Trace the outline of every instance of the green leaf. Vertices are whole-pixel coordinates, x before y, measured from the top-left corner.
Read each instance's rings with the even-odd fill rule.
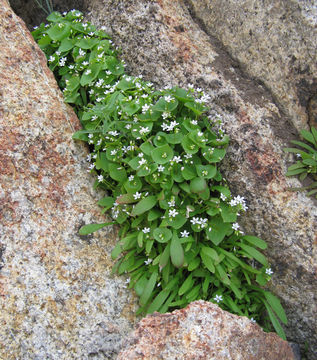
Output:
[[[151,209],[148,214],[148,221],[151,222],[157,219],[162,216],[162,213],[157,209]]]
[[[184,253],[183,248],[178,237],[177,237],[176,233],[174,233],[172,238],[170,250],[171,261],[174,266],[178,268],[182,267],[184,262]]]
[[[263,302],[266,308],[270,319],[272,323],[275,330],[280,337],[284,340],[286,340],[286,336],[284,331],[281,325],[276,317],[269,304],[264,300],[263,301]]]
[[[130,204],[136,202],[135,198],[134,198],[133,194],[129,193],[125,194],[123,194],[118,197],[117,196],[116,203],[119,204]]]
[[[299,168],[301,169],[290,170],[292,171],[286,171],[288,172],[284,175],[288,176],[292,176],[297,175],[308,171],[304,168]]]
[[[122,251],[120,242],[119,244],[118,242],[114,248],[111,253],[111,257],[113,260],[117,259],[117,258],[120,254]]]
[[[200,177],[196,177],[190,181],[190,188],[191,192],[196,193],[200,193],[204,191],[207,187],[207,183],[206,183],[205,179],[204,179]]]
[[[122,111],[126,113],[130,116],[131,116],[136,113],[140,109],[140,105],[132,102],[129,102],[121,104]]]
[[[157,202],[157,198],[154,196],[148,196],[136,204],[131,213],[132,216],[137,216],[142,214],[149,210],[155,206]]]
[[[159,265],[161,270],[162,269],[167,265],[167,264],[169,260],[170,254],[170,243],[168,243],[165,248],[161,255]]]
[[[76,42],[75,45],[80,48],[87,50],[93,48],[99,41],[98,39],[90,38],[83,38]]]
[[[269,304],[282,322],[286,325],[287,323],[287,318],[284,310],[278,298],[271,293],[266,291],[264,291],[264,295]]]
[[[183,283],[181,287],[180,287],[178,291],[178,295],[180,295],[180,296],[184,294],[191,289],[194,284],[195,281],[193,280],[192,273],[186,278],[186,279]]]
[[[77,140],[88,141],[88,132],[85,130],[78,130],[80,131],[76,131],[72,136],[72,139]]]
[[[85,70],[80,80],[80,84],[83,86],[85,86],[89,84],[94,80],[96,79],[101,69],[101,65],[99,64],[92,64]]]
[[[62,21],[63,17],[62,16],[59,12],[55,11],[51,13],[46,19],[50,22],[58,22]]]
[[[92,233],[104,227],[115,224],[115,222],[106,222],[108,223],[94,224],[90,224],[82,226],[79,230],[79,235],[87,235]]]
[[[220,213],[224,222],[226,223],[230,222],[231,223],[235,222],[237,219],[237,213],[233,207],[232,207],[228,204],[224,202],[221,202],[220,205],[221,211]]]
[[[101,199],[97,202],[98,205],[108,209],[112,207],[114,202],[115,201],[113,197],[105,197]]]
[[[267,245],[265,241],[257,237],[248,235],[246,235],[241,238],[245,240],[249,243],[263,250],[267,248]]]
[[[126,170],[121,166],[117,163],[109,163],[108,167],[109,171],[109,174],[111,178],[119,182],[122,182],[126,180],[127,176]]]
[[[216,274],[219,275],[219,279],[226,285],[230,285],[231,283],[226,272],[224,271],[223,267],[219,264],[217,265],[215,265],[216,270]]]
[[[198,176],[199,176],[205,179],[209,179],[213,178],[216,174],[217,173],[217,169],[216,166],[210,165],[196,165],[196,169]]]
[[[157,272],[153,272],[151,276],[147,282],[145,286],[141,296],[140,297],[140,303],[142,306],[146,305],[146,304],[149,300],[150,299],[155,286],[158,275],[158,273]]]
[[[183,149],[184,147],[185,152],[189,154],[194,154],[198,152],[199,148],[199,146],[190,138],[190,134],[189,134],[185,136],[184,137],[181,142]]]
[[[158,294],[150,305],[147,310],[147,314],[150,314],[156,311],[158,311],[165,301],[171,292],[171,290],[166,290],[164,289]]]
[[[172,159],[173,155],[174,154],[172,149],[169,145],[165,144],[166,145],[160,146],[151,151],[151,156],[154,161],[158,164],[164,164],[168,162]]]
[[[175,98],[170,101],[169,102],[164,99],[167,97],[161,97],[158,101],[152,108],[153,111],[166,112],[171,112],[178,106],[178,102]]]
[[[156,228],[153,232],[154,239],[161,243],[165,243],[169,241],[172,237],[172,232],[168,228],[164,228],[158,227],[160,228]]]
[[[167,219],[167,223],[174,229],[179,229],[185,224],[187,220],[185,216],[181,214],[179,214],[174,217],[171,217]]]
[[[188,271],[192,271],[196,269],[200,264],[200,259],[199,257],[195,257],[194,259],[189,262],[188,267]]]
[[[62,40],[60,45],[58,49],[58,51],[62,53],[62,52],[66,52],[70,50],[74,47],[74,43],[70,39],[66,38]]]
[[[253,258],[259,262],[263,265],[267,267],[268,267],[268,262],[265,256],[259,252],[259,251],[252,247],[248,245],[240,243],[236,243],[236,245],[240,247],[242,249]]]
[[[70,32],[71,29],[70,24],[66,23],[62,22],[64,23],[58,23],[53,26],[47,30],[47,33],[52,40],[58,41],[63,39],[69,36]]]
[[[209,224],[211,226],[211,230],[210,232],[208,227],[208,231],[206,231],[209,240],[210,240],[216,245],[218,245],[225,237],[227,233],[231,228],[231,223],[224,223],[222,219],[219,215],[217,215],[210,219]]]
[[[317,147],[317,142],[316,142],[314,137],[312,133],[304,129],[300,131],[300,132],[304,139],[311,143]]]
[[[211,257],[207,254],[201,250],[200,252],[200,256],[202,260],[203,263],[206,267],[211,273],[215,273],[215,269],[214,262],[213,258]]]
[[[119,62],[116,58],[112,56],[108,56],[106,60],[106,64],[108,69],[110,70],[113,75],[121,75],[124,71],[124,69],[122,63]]]

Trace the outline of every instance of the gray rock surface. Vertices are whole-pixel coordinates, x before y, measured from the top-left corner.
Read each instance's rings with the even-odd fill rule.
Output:
[[[5,0],[0,0],[0,120],[0,321],[0,360],[30,360],[111,359],[115,357],[134,322],[135,302],[132,293],[125,288],[124,278],[112,277],[110,252],[116,240],[116,229],[112,228],[99,232],[95,236],[78,237],[78,228],[85,223],[105,221],[95,200],[102,195],[92,191],[93,176],[87,173],[86,157],[87,149],[80,143],[75,143],[71,138],[73,131],[79,128],[79,122],[72,109],[63,103],[63,98],[52,74],[46,65],[46,58],[36,45],[24,24],[12,11]]]
[[[208,35],[193,19],[187,6],[183,1],[161,0],[154,1],[92,0],[90,4],[90,13],[86,18],[99,26],[104,26],[111,33],[116,44],[122,48],[122,56],[127,62],[129,71],[135,75],[141,74],[147,79],[161,86],[169,84],[185,86],[191,83],[204,89],[211,97],[209,105],[212,109],[211,114],[220,114],[224,123],[224,128],[231,137],[231,143],[223,170],[234,194],[244,196],[250,205],[246,215],[241,217],[240,223],[246,233],[257,235],[268,242],[267,256],[271,262],[274,273],[271,284],[271,290],[280,297],[288,315],[289,321],[286,331],[289,340],[303,344],[308,341],[310,359],[317,353],[316,286],[317,209],[313,200],[300,193],[288,191],[288,187],[299,185],[298,180],[284,177],[284,175],[292,157],[281,150],[296,136],[296,130],[291,121],[280,110],[271,93],[240,71],[238,64],[234,62],[215,38]]]
[[[118,360],[176,360],[192,360],[197,359],[206,360],[297,360],[290,345],[274,333],[265,333],[258,325],[253,323],[247,318],[234,315],[224,311],[216,305],[206,301],[194,301],[184,309],[165,314],[155,313],[141,320],[125,345],[123,350],[119,353]]]
[[[241,1],[231,0],[188,0],[187,2],[196,20],[200,20],[207,32],[221,41],[228,51],[251,76],[263,82],[273,95],[279,104],[280,110],[289,116],[297,129],[307,128],[307,122],[317,127],[317,111],[311,111],[311,100],[317,92],[317,6],[316,1],[306,0],[245,0]]]

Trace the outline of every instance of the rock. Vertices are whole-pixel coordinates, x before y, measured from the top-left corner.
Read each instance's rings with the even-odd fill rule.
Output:
[[[189,0],[188,3],[195,20],[200,22],[209,35],[213,36],[220,40],[233,58],[237,59],[246,72],[263,83],[269,89],[280,105],[280,109],[288,115],[298,130],[307,128],[309,100],[317,92],[317,50],[316,46],[317,40],[317,8],[315,2],[296,0],[269,0],[264,2],[260,0],[247,0],[242,2],[233,0],[226,1],[218,0],[213,1],[205,0]]]
[[[169,360],[190,360],[194,359],[223,360],[267,360],[296,359],[290,345],[273,333],[265,333],[258,325],[251,322],[248,318],[236,316],[224,311],[216,305],[205,301],[195,301],[184,309],[165,314],[155,313],[141,320],[129,339],[129,344],[118,354],[118,360],[156,360],[160,359]]]
[[[125,279],[111,276],[112,263],[109,255],[117,237],[115,228],[109,228],[94,235],[83,237],[78,236],[78,229],[85,223],[106,221],[95,202],[103,194],[92,191],[94,177],[88,173],[85,158],[88,152],[83,144],[74,142],[71,137],[74,130],[79,128],[79,121],[70,107],[64,104],[62,95],[51,72],[46,65],[46,59],[22,21],[14,14],[5,0],[0,0],[0,44],[2,49],[0,56],[0,225],[0,359],[59,359],[111,359],[115,357],[134,322],[135,300],[124,284]]]
[[[297,132],[290,119],[279,110],[280,106],[270,92],[240,70],[238,65],[224,50],[222,45],[213,37],[208,35],[192,18],[189,10],[183,1],[162,0],[152,1],[133,0],[129,1],[92,0],[90,4],[90,13],[86,18],[99,26],[105,26],[112,35],[116,44],[122,48],[122,56],[126,61],[128,70],[134,75],[142,74],[146,80],[150,80],[160,86],[165,86],[169,84],[185,86],[189,83],[201,88],[211,96],[211,114],[219,114],[223,120],[224,128],[231,137],[231,142],[222,170],[234,194],[244,196],[248,202],[249,208],[247,214],[241,217],[240,223],[246,233],[258,236],[267,241],[268,245],[267,255],[274,273],[270,286],[272,291],[280,297],[288,315],[289,322],[286,331],[289,340],[303,344],[309,343],[309,355],[312,360],[317,352],[317,329],[316,272],[317,264],[316,255],[317,235],[316,228],[317,210],[314,201],[303,193],[292,192],[287,188],[301,185],[296,179],[285,177],[287,166],[291,165],[292,155],[283,152],[283,148],[289,145],[290,140],[296,138]]]

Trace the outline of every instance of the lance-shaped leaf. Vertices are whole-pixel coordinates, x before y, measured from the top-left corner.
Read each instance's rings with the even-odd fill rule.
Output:
[[[132,216],[137,216],[142,214],[154,207],[157,202],[157,198],[154,196],[149,196],[143,199],[135,205],[131,213]]]
[[[271,293],[267,291],[264,291],[264,295],[269,304],[280,319],[284,324],[287,324],[287,318],[284,310],[278,298]]]
[[[184,262],[184,253],[183,248],[178,237],[176,233],[174,233],[172,239],[171,243],[170,250],[171,261],[174,266],[178,268],[182,267]]]
[[[268,267],[268,262],[265,256],[259,252],[259,251],[252,247],[248,245],[240,243],[237,243],[238,246],[246,252],[246,253],[259,262],[263,265],[267,267]]]
[[[81,235],[87,235],[96,231],[104,227],[115,224],[115,222],[106,222],[108,223],[95,224],[91,224],[85,225],[80,228],[79,233]]]
[[[245,240],[249,243],[263,250],[267,248],[267,245],[265,241],[257,237],[248,235],[246,235],[241,238]]]
[[[143,306],[148,302],[151,297],[153,290],[155,286],[158,275],[158,273],[157,272],[153,272],[150,278],[147,282],[140,298],[140,304]]]

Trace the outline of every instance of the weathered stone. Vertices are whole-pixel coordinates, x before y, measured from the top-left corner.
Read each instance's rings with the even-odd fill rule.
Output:
[[[129,340],[129,344],[119,353],[118,360],[157,360],[161,359],[168,360],[191,360],[195,359],[222,360],[291,360],[296,359],[289,344],[274,333],[265,333],[258,325],[251,322],[248,318],[236,316],[224,311],[216,305],[205,301],[197,301],[190,304],[184,309],[165,314],[155,313],[141,320]]]
[[[116,44],[122,48],[122,56],[126,61],[130,72],[135,75],[143,74],[145,78],[161,86],[169,84],[185,86],[190,82],[200,87],[211,96],[210,106],[212,114],[220,114],[231,140],[228,155],[222,169],[234,195],[240,194],[246,198],[249,203],[249,211],[239,221],[245,232],[261,237],[268,242],[268,249],[266,253],[271,263],[274,274],[271,284],[271,290],[280,297],[286,309],[289,321],[286,331],[289,340],[303,344],[308,341],[311,360],[317,351],[316,256],[316,245],[317,241],[316,226],[317,209],[313,200],[300,193],[288,191],[288,187],[301,185],[296,179],[284,177],[292,156],[281,150],[295,137],[296,131],[289,119],[279,111],[279,106],[268,91],[240,71],[238,66],[215,39],[204,32],[192,18],[188,9],[183,1],[162,0],[152,1],[133,0],[129,1],[94,0],[90,2],[90,14],[86,18],[99,26],[105,26],[112,35]]]
[[[201,21],[208,34],[214,36],[219,39],[233,57],[238,60],[247,73],[264,83],[270,90],[279,104],[282,111],[290,116],[297,129],[307,128],[309,100],[317,93],[317,12],[316,3],[306,0],[246,0],[242,1],[230,0],[226,1],[220,0],[188,0],[192,13],[196,19]],[[311,127],[317,123],[310,122]]]
[[[127,334],[131,330],[134,320],[135,301],[132,294],[125,288],[124,279],[111,276],[111,262],[109,254],[116,240],[116,229],[110,228],[92,236],[78,237],[78,228],[85,223],[105,221],[95,201],[103,194],[92,192],[93,176],[87,173],[85,159],[88,150],[80,143],[74,143],[71,137],[74,130],[79,128],[79,121],[70,107],[64,104],[62,95],[58,88],[53,75],[46,65],[46,58],[36,45],[24,24],[12,11],[5,0],[0,0],[0,106],[0,307],[0,359],[59,359],[109,359],[114,358]]]

